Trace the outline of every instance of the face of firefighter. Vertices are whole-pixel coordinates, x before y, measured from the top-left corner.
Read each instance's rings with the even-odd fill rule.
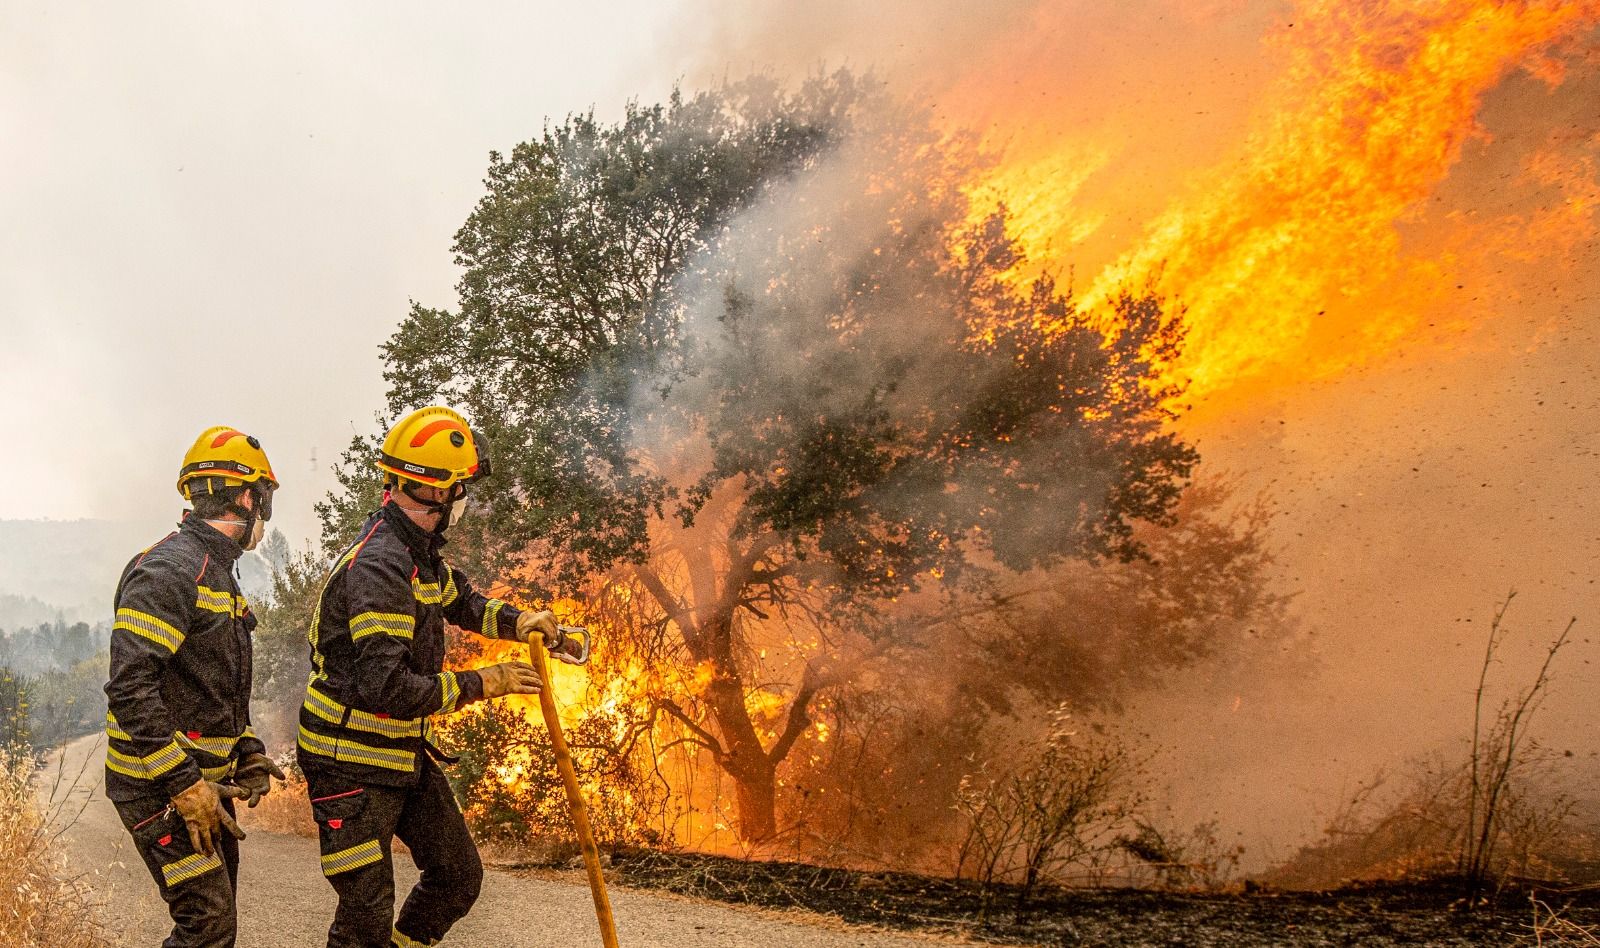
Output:
[[[410,490],[398,490],[392,493],[392,499],[411,520],[424,530],[442,533],[461,521],[467,506],[464,486],[458,484],[451,488],[441,488],[418,485],[410,486]]]
[[[245,517],[231,510],[222,517],[204,521],[240,544],[242,550],[248,551],[254,549],[263,538],[266,519],[270,517],[270,494],[266,505],[258,507],[256,493],[250,489],[242,492],[233,503],[250,514],[248,528],[245,522]]]

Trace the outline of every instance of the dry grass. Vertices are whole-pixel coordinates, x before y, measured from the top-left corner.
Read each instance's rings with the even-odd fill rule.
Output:
[[[32,786],[33,762],[29,754],[0,748],[0,944],[16,948],[106,948],[114,942],[96,920],[85,886],[76,881],[77,875],[54,848],[62,814],[42,812]]]
[[[1522,938],[1522,944],[1545,946],[1600,946],[1600,927],[1580,924],[1564,916],[1563,911],[1552,908],[1548,903],[1530,896],[1532,908],[1532,933]]]
[[[245,830],[260,829],[269,832],[297,835],[310,838],[317,838],[317,827],[311,815],[306,782],[299,774],[291,771],[287,782],[274,782],[274,789],[253,808],[240,807],[238,811],[240,824]]]

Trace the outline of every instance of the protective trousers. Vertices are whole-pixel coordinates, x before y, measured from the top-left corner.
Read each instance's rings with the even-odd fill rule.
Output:
[[[181,815],[162,797],[146,797],[113,804],[157,884],[175,925],[172,932],[162,943],[163,948],[233,948],[236,937],[236,894],[239,857],[238,841],[223,831],[219,853],[208,857],[195,852]],[[222,801],[230,816],[234,814],[233,800]]]
[[[327,943],[329,948],[409,948],[436,944],[476,901],[482,884],[482,863],[444,774],[431,759],[424,759],[418,783],[407,788],[357,783],[331,769],[305,768],[313,814],[318,825],[323,870],[340,898]],[[405,843],[422,875],[394,919],[393,908],[395,895],[391,845],[395,836]]]

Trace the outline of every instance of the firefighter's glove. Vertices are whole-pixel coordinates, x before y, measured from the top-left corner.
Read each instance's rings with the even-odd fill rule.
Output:
[[[172,803],[183,819],[195,851],[206,856],[216,855],[220,849],[221,831],[225,829],[237,839],[244,840],[245,834],[222,806],[221,801],[226,798],[243,798],[249,794],[240,787],[222,785],[201,779],[172,798]]]
[[[271,789],[271,778],[275,777],[280,781],[286,780],[285,773],[263,753],[250,753],[242,756],[231,781],[247,793],[247,806],[254,808],[263,796],[267,795]]]
[[[554,648],[560,644],[562,635],[554,614],[547,610],[522,612],[518,617],[516,625],[516,634],[518,641],[526,643],[532,640],[536,632],[546,649]]]
[[[542,683],[536,670],[529,663],[512,661],[487,666],[477,670],[482,680],[484,698],[490,699],[512,694],[537,694],[541,689]]]

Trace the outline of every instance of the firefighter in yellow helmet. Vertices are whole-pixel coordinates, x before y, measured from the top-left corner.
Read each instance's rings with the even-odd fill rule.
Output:
[[[313,815],[319,829],[322,869],[339,896],[327,943],[332,948],[434,945],[474,905],[482,880],[481,861],[438,761],[451,762],[431,744],[432,716],[454,711],[478,700],[538,692],[542,684],[533,668],[525,662],[505,662],[470,671],[444,671],[445,622],[489,637],[526,642],[535,633],[560,656],[566,644],[551,612],[525,612],[481,593],[439,554],[449,527],[460,519],[470,483],[489,474],[489,460],[465,419],[449,408],[434,406],[412,412],[388,431],[378,463],[384,479],[384,500],[332,566],[309,632],[313,670],[299,719],[298,760],[306,776]],[[397,835],[407,846],[422,875],[395,918],[391,842]]]
[[[219,425],[202,433],[183,459],[176,488],[192,506],[173,533],[133,558],[124,570],[115,595],[115,617],[110,647],[105,788],[169,907],[175,928],[163,944],[170,948],[221,947],[235,944],[239,829],[233,819],[233,798],[247,799],[252,807],[270,788],[270,776],[283,777],[250,727],[251,636],[256,620],[232,573],[237,558],[258,543],[279,483],[258,440],[236,429]]]

